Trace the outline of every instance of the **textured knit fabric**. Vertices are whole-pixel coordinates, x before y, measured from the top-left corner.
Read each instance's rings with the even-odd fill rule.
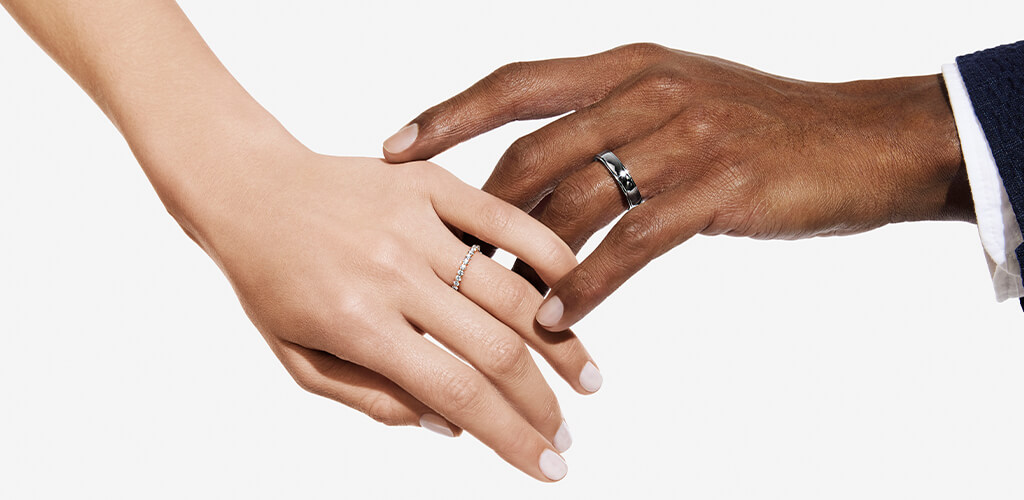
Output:
[[[1008,299],[1024,297],[1024,284],[1016,252],[1017,247],[1024,242],[1024,238],[1018,225],[1015,212],[1009,200],[983,128],[976,115],[965,85],[956,64],[943,64],[942,73],[956,126],[974,205],[978,231],[990,273],[997,300],[1001,302]]]
[[[977,52],[957,58],[957,65],[974,107],[975,113],[983,128],[1019,226],[1024,228],[1024,41]],[[1024,262],[1024,243],[1016,248],[1017,262]]]

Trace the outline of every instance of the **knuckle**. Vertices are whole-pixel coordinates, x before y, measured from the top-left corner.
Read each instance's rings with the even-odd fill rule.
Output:
[[[528,62],[513,62],[500,67],[489,76],[490,83],[497,92],[507,92],[524,87],[530,80],[530,76],[533,71],[533,65]]]
[[[434,163],[427,161],[417,161],[395,165],[392,170],[397,170],[403,178],[407,178],[421,188],[425,193],[440,186],[444,186],[446,182],[451,181],[454,176],[442,167]]]
[[[530,356],[524,343],[517,337],[493,339],[488,346],[489,369],[496,377],[506,381],[520,380],[525,373]]]
[[[735,202],[754,198],[761,189],[760,182],[752,170],[742,163],[722,160],[718,162],[713,180],[714,184],[724,200]]]
[[[579,300],[588,301],[592,298],[602,296],[607,286],[601,272],[592,266],[580,265],[573,273],[568,284],[567,291]],[[560,298],[563,293],[559,293]]]
[[[468,122],[460,117],[459,110],[472,99],[464,92],[426,110],[413,120],[420,128],[418,137],[428,137],[438,140],[446,140],[458,136],[467,130]]]
[[[497,443],[498,447],[497,451],[501,454],[507,457],[522,457],[530,453],[535,446],[535,431],[532,427],[524,426],[516,426],[516,428],[508,430]]]
[[[685,76],[672,67],[664,66],[656,66],[647,70],[638,81],[639,88],[647,95],[661,99],[669,99],[673,102],[681,102],[680,99],[691,93],[693,84],[689,77]]]
[[[730,127],[741,120],[745,123],[749,123],[750,119],[737,112],[733,104],[708,102],[686,110],[675,119],[675,124],[679,133],[680,138],[699,145],[708,155],[717,154],[725,150],[730,140]]]
[[[498,169],[505,171],[511,171],[516,173],[516,177],[527,178],[538,171],[543,164],[544,156],[542,149],[542,143],[536,134],[528,134],[514,141],[505,152],[499,162]]]
[[[536,307],[536,300],[539,296],[535,290],[527,283],[520,279],[516,278],[515,280],[510,279],[508,284],[500,287],[495,290],[496,296],[511,317],[517,318],[524,317],[532,317]]]
[[[544,164],[543,142],[534,134],[529,134],[518,139],[509,146],[499,160],[491,176],[485,186],[485,190],[503,199],[532,199],[540,195],[538,186],[550,175],[545,173]]]
[[[543,270],[552,270],[560,275],[547,278],[549,282],[553,283],[578,264],[575,254],[565,242],[555,234],[551,233],[549,238],[544,241],[539,241],[536,243],[538,255],[543,265],[537,264]]]
[[[687,137],[691,140],[703,145],[711,144],[719,141],[724,130],[722,114],[716,106],[707,104],[694,107],[683,112],[680,116],[677,123]]]
[[[354,320],[365,316],[368,311],[369,307],[364,297],[358,294],[350,293],[345,293],[335,300],[333,309],[335,313],[334,319],[335,321],[328,325],[328,328],[334,329],[342,326]]]
[[[378,232],[371,237],[365,240],[369,263],[374,269],[375,274],[386,279],[395,279],[403,276],[403,270],[409,253],[405,251],[405,245],[403,241],[391,232]]]
[[[655,236],[661,232],[661,224],[659,218],[651,215],[645,215],[641,213],[637,213],[632,217],[625,217],[616,225],[614,239],[620,245],[632,251],[642,251],[647,250],[651,247],[655,240]]]
[[[404,422],[394,400],[384,394],[378,393],[372,393],[363,397],[358,403],[357,409],[376,421],[388,426],[393,426],[402,425]]]
[[[574,335],[567,341],[560,343],[556,354],[560,364],[567,370],[572,372],[571,375],[578,375],[578,369],[572,369],[572,368],[581,366],[590,359],[585,350],[581,341]]]
[[[553,394],[544,398],[539,415],[542,422],[559,422],[562,420],[560,406]]]
[[[441,375],[437,383],[438,396],[450,412],[459,415],[471,414],[479,407],[483,394],[484,387],[478,378],[463,372],[446,372]]]
[[[407,163],[411,171],[417,175],[427,179],[434,180],[448,178],[451,174],[441,166],[429,161],[417,161]]]
[[[511,232],[515,229],[515,222],[516,216],[513,208],[503,202],[497,200],[493,200],[484,204],[479,215],[481,221],[496,234],[507,234]]]
[[[595,204],[594,190],[580,181],[578,177],[571,176],[559,184],[551,194],[551,198],[545,212],[545,220],[552,227],[561,227],[570,226],[572,221],[576,220],[593,209]]]
[[[663,46],[658,44],[647,42],[642,42],[624,45],[616,49],[621,51],[636,60],[644,61],[648,61],[662,58],[669,54],[670,50]]]

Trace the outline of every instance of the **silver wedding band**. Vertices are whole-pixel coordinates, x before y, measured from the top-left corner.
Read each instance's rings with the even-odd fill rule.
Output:
[[[627,205],[627,211],[643,203],[644,200],[637,186],[626,167],[616,155],[610,151],[606,151],[594,157],[595,160],[603,164],[615,181],[625,198]]]
[[[468,251],[461,264],[456,276],[451,285],[455,291],[459,291],[460,284],[465,272],[472,257],[476,253],[481,249],[480,245],[473,245]]]

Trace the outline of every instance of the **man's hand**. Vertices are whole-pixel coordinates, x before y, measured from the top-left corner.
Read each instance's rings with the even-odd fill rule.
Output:
[[[787,239],[861,232],[893,222],[933,219],[973,220],[973,212],[954,122],[939,75],[843,83],[815,83],[777,77],[728,61],[647,44],[637,44],[586,57],[508,64],[460,94],[424,112],[384,143],[384,156],[393,163],[424,159],[510,121],[570,114],[514,142],[501,158],[483,189],[525,210],[548,226],[576,251],[597,231],[626,210],[624,198],[606,169],[592,159],[600,152],[612,149],[628,168],[647,202],[624,215],[590,257],[555,285],[537,315],[537,321],[553,332],[570,327],[651,260],[699,233]],[[533,272],[519,263],[517,269],[539,284]]]

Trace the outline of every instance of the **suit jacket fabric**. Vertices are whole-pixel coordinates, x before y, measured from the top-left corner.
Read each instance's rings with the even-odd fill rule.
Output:
[[[1019,226],[1024,228],[1024,40],[1016,43],[993,48],[958,57],[957,63],[976,115],[982,126]],[[1024,264],[1024,244],[1020,244],[1015,250],[1018,261]],[[1024,308],[1024,297],[1020,301]]]

